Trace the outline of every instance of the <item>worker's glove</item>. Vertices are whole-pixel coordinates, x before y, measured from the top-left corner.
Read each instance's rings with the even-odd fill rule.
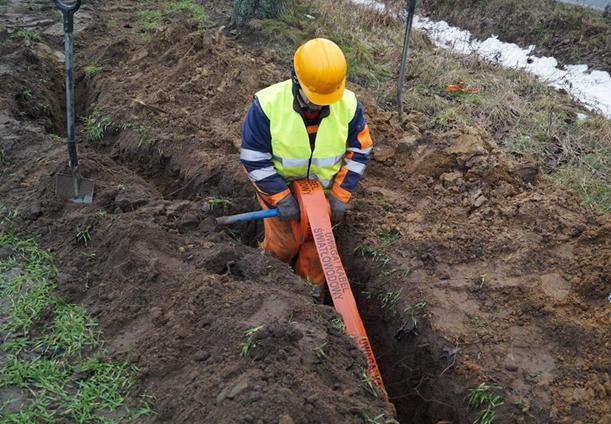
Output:
[[[343,202],[332,195],[328,195],[328,199],[331,211],[331,220],[333,223],[337,223],[341,221],[345,213],[349,208],[348,202]]]
[[[292,194],[288,194],[288,195],[278,202],[277,206],[278,214],[278,219],[281,221],[300,220],[300,211],[299,206]]]

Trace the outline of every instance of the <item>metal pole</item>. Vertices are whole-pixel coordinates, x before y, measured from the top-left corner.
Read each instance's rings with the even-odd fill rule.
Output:
[[[407,0],[406,7],[407,14],[405,32],[402,55],[400,67],[399,78],[397,85],[397,104],[399,116],[399,119],[402,120],[403,107],[402,106],[402,94],[403,84],[405,77],[405,70],[408,56],[409,42],[416,5],[416,0]]]
[[[67,147],[69,155],[69,165],[74,177],[74,185],[75,197],[77,197],[80,189],[80,175],[78,171],[78,158],[76,149],[74,129],[75,124],[73,94],[73,33],[65,31],[64,36],[65,62],[66,119],[67,121]]]

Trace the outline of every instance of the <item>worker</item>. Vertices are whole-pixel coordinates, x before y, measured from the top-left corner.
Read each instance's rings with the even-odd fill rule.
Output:
[[[321,291],[325,280],[314,242],[301,243],[294,238],[290,221],[300,220],[300,209],[288,186],[292,181],[304,179],[318,179],[327,196],[333,223],[341,221],[348,207],[349,200],[364,172],[372,149],[372,142],[361,105],[354,93],[345,88],[347,66],[344,54],[336,44],[324,38],[317,38],[304,43],[295,52],[291,69],[291,79],[270,86],[256,93],[243,125],[240,159],[258,195],[258,199],[263,209],[277,208],[278,218],[265,219],[265,236],[261,246],[273,256],[289,264],[295,259],[295,272]]]

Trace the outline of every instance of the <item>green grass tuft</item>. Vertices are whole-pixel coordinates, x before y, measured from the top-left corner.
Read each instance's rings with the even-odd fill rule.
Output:
[[[216,209],[221,209],[226,210],[231,207],[234,206],[234,202],[229,199],[225,198],[220,198],[215,197],[207,199],[207,207],[211,211],[215,210]]]
[[[18,99],[26,102],[30,100],[33,96],[33,94],[31,90],[29,89],[23,89],[17,96]]]
[[[75,241],[76,239],[77,243],[81,244],[86,247],[89,247],[92,238],[91,233],[93,229],[93,225],[87,225],[83,227],[77,227],[75,237]]]
[[[87,65],[84,69],[84,74],[86,79],[89,80],[93,79],[93,78],[101,72],[102,68],[96,64],[89,64],[91,65]]]
[[[147,31],[153,31],[157,29],[162,16],[161,12],[156,10],[141,10],[143,11],[138,11],[136,15],[139,19],[141,23],[144,30]]]
[[[361,382],[365,388],[367,392],[375,398],[379,398],[381,394],[375,382],[375,379],[368,373],[366,368],[361,368],[360,370]]]
[[[346,327],[344,322],[342,318],[338,316],[336,317],[334,317],[331,322],[334,327],[341,331],[345,331]]]
[[[493,422],[495,417],[497,408],[504,403],[504,397],[493,392],[502,388],[500,386],[490,385],[483,383],[476,388],[472,389],[467,397],[468,407],[475,409],[479,409],[476,419],[473,424],[489,424]]]
[[[379,297],[381,302],[381,306],[383,310],[387,313],[394,316],[397,312],[397,305],[401,297],[402,288],[397,290],[388,292],[380,295]]]
[[[186,11],[190,12],[191,20],[195,22],[197,26],[197,31],[201,32],[203,31],[212,24],[207,11],[202,5],[191,0],[178,0],[177,2],[165,3],[165,9],[170,12],[182,12]]]
[[[41,41],[41,36],[36,32],[31,30],[25,29],[19,29],[12,34],[10,38],[11,38],[15,40],[29,40],[34,42],[38,42]]]
[[[115,128],[115,124],[110,117],[104,115],[97,111],[94,111],[90,116],[82,118],[84,132],[88,140],[92,141],[97,142],[101,141],[107,133],[109,131]]]
[[[9,388],[24,393],[25,401],[19,410],[13,413],[5,413],[0,404],[0,423],[74,422],[81,423],[116,422],[104,417],[110,412],[127,421],[154,414],[154,398],[144,395],[133,411],[127,408],[125,401],[131,394],[137,370],[132,365],[107,362],[101,355],[102,350],[96,323],[82,306],[67,303],[54,294],[57,274],[51,255],[40,248],[33,239],[24,238],[16,233],[14,222],[18,212],[0,205],[0,247],[8,248],[11,254],[0,262],[0,331],[5,341],[0,347],[0,389]],[[34,327],[36,336],[32,336]],[[45,321],[46,316],[52,317]]]
[[[55,317],[52,325],[48,332],[38,340],[34,340],[34,349],[45,352],[51,351],[55,352],[59,351],[64,352],[68,355],[75,355],[85,350],[90,350],[96,347],[98,335],[97,326],[95,322],[80,305],[60,304],[54,309]]]
[[[249,328],[244,331],[244,336],[245,340],[242,344],[241,351],[241,356],[245,357],[249,357],[252,351],[256,347],[255,334],[265,326],[261,325],[262,326],[253,327]]]
[[[379,247],[368,244],[364,244],[359,246],[355,249],[354,253],[360,256],[370,257],[376,262],[380,263],[384,267],[388,265],[391,260],[390,256]]]

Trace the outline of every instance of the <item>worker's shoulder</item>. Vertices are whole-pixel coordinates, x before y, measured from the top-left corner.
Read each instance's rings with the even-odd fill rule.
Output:
[[[348,101],[348,102],[356,104],[359,103],[358,99],[355,93],[347,88],[345,88],[343,97],[344,101]]]
[[[291,80],[286,80],[271,85],[265,88],[258,91],[255,95],[256,97],[260,99],[261,97],[275,94],[279,94],[283,92],[286,87],[286,85],[291,83]]]

